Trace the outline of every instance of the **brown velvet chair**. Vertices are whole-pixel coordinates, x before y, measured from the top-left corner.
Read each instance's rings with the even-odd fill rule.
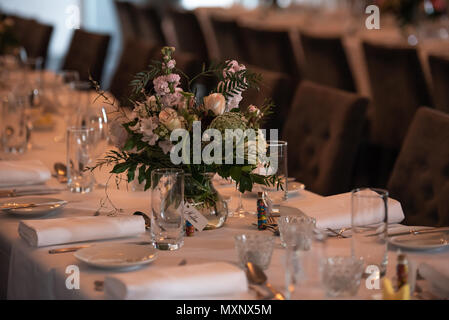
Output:
[[[89,80],[89,73],[97,81],[101,80],[104,64],[110,39],[110,35],[96,34],[79,29],[74,31],[70,46],[62,67],[62,69],[69,70],[74,70],[79,71],[80,79],[85,81]]]
[[[53,26],[44,24],[34,21],[30,23],[31,30],[28,34],[23,40],[23,45],[26,51],[28,57],[34,58],[41,57],[43,58],[44,66],[46,60],[49,44],[53,30]]]
[[[247,52],[245,59],[249,64],[271,71],[278,72],[290,75],[298,83],[300,75],[293,48],[288,31],[281,31],[267,30],[251,26],[240,26],[240,31],[243,41],[241,41]]]
[[[405,224],[412,225],[445,226],[449,226],[449,115],[439,111],[426,108],[420,108],[413,119],[388,184],[388,190],[392,198],[400,200],[405,216]]]
[[[37,22],[34,20],[13,15],[9,17],[14,21],[14,33],[18,41],[21,45],[26,42],[26,38],[31,34],[30,30],[32,30],[32,26]]]
[[[110,84],[110,92],[119,100],[122,105],[129,105],[127,98],[130,94],[132,89],[129,85],[137,73],[147,69],[148,66],[155,55],[156,47],[148,43],[134,39],[128,39],[125,44],[119,63]]]
[[[431,106],[430,98],[421,65],[415,48],[407,47],[400,47],[396,46],[392,47],[364,42],[363,44],[372,94],[373,104],[372,117],[370,120],[370,126],[371,130],[370,134],[372,142],[381,146],[394,149],[399,149],[406,134],[410,123],[417,109],[422,105]]]
[[[353,78],[341,38],[337,37],[322,37],[301,33],[300,38],[305,58],[306,66],[304,77],[305,78],[316,83],[350,92],[356,92]]]
[[[433,95],[435,106],[438,109],[447,113],[449,113],[449,57],[438,56],[430,55],[429,58],[429,64],[432,76],[433,88]]]
[[[282,138],[288,142],[288,174],[306,185],[309,190],[325,196],[348,191],[352,174],[354,161],[361,136],[368,99],[336,89],[322,86],[308,81],[303,81],[297,91],[285,124]]]
[[[167,42],[166,40],[161,26],[162,22],[161,17],[159,13],[155,7],[151,6],[144,6],[139,9],[139,16],[141,28],[145,28],[145,34],[147,38],[150,42],[154,43],[160,46],[164,46]]]
[[[259,90],[253,89],[246,90],[243,94],[243,99],[240,105],[241,107],[245,108],[252,104],[261,107],[267,99],[271,99],[275,106],[271,111],[272,113],[265,118],[265,123],[261,126],[266,129],[277,129],[281,132],[289,111],[294,92],[296,88],[295,84],[288,75],[263,69],[253,66],[248,65],[247,68],[254,72],[261,74],[263,78],[262,83]]]
[[[220,59],[224,61],[225,60],[234,59],[240,62],[245,62],[244,54],[242,48],[242,39],[240,38],[240,34],[238,25],[236,21],[230,18],[215,15],[210,17],[210,21],[214,32],[218,47],[219,51]]]
[[[122,37],[125,42],[128,39],[134,39],[139,37],[138,33],[138,25],[134,16],[134,11],[131,3],[122,1],[118,1],[114,1],[116,10],[120,23]]]
[[[172,8],[165,11],[173,24],[174,30],[178,44],[176,49],[179,51],[189,53],[194,55],[198,61],[204,62],[208,62],[208,51],[204,35],[199,22],[194,12]]]

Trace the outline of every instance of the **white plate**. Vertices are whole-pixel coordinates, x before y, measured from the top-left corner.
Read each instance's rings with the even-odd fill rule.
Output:
[[[157,250],[149,245],[143,245],[120,243],[108,243],[106,244],[101,244],[82,249],[74,253],[75,257],[80,260],[91,266],[108,269],[126,269],[135,268],[149,263],[153,261],[157,258]]]
[[[398,247],[405,248],[405,249],[422,250],[437,249],[445,247],[449,247],[449,231],[441,231],[443,232],[416,234],[418,235],[411,234],[391,237],[389,240],[390,243]]]
[[[19,198],[5,200],[0,203],[0,206],[5,205],[8,203],[27,204],[32,203],[37,205],[43,203],[52,202],[52,204],[26,208],[8,209],[4,209],[3,211],[9,214],[14,215],[29,217],[34,217],[46,215],[52,213],[68,203],[64,200],[54,198],[36,197],[21,197]]]

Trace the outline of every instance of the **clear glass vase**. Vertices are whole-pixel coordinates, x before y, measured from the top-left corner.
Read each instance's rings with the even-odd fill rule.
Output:
[[[222,227],[226,221],[228,214],[228,206],[225,200],[218,192],[213,185],[212,180],[214,173],[203,173],[196,176],[189,174],[185,174],[185,200],[196,208],[203,216],[207,218],[209,222],[205,229],[206,230],[210,230]]]

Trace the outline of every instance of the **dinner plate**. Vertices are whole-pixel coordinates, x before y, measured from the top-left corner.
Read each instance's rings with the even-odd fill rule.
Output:
[[[75,257],[89,265],[94,267],[106,269],[133,269],[152,262],[157,258],[157,250],[149,245],[145,245],[121,243],[108,243],[106,244],[102,244],[94,245],[90,247],[84,248],[74,253]]]
[[[22,197],[18,198],[1,201],[0,206],[6,205],[10,203],[23,204],[35,204],[38,206],[32,207],[24,208],[6,209],[2,211],[11,215],[15,215],[23,217],[34,217],[43,216],[52,213],[56,211],[62,207],[67,204],[67,201],[59,199],[54,198],[38,197]],[[52,203],[47,205],[39,205],[44,203]]]
[[[408,249],[418,250],[422,250],[437,249],[445,247],[449,247],[449,231],[443,231],[441,232],[430,233],[416,234],[417,235],[411,234],[391,237],[389,240],[390,243],[398,247]]]

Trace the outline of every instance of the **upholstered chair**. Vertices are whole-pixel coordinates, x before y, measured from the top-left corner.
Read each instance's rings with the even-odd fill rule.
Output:
[[[434,103],[436,108],[449,114],[449,56],[442,57],[444,56],[429,55],[429,64],[432,76],[433,92]]]
[[[299,87],[295,96],[284,127],[282,138],[288,142],[288,174],[306,185],[307,189],[322,195],[330,195],[349,191],[354,161],[361,136],[368,99],[357,95],[332,88],[326,87],[304,80]]]
[[[391,197],[400,201],[405,215],[405,224],[412,225],[441,226],[449,226],[449,115],[439,111],[423,107],[418,110],[411,124],[388,183],[388,189]]]

